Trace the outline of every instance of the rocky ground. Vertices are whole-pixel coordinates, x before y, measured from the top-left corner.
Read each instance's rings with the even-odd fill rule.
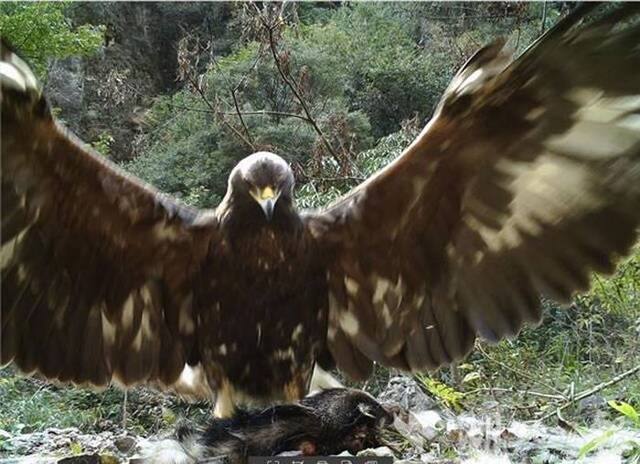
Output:
[[[640,431],[628,429],[619,424],[603,423],[597,427],[584,431],[563,422],[564,427],[512,421],[504,424],[491,409],[482,417],[465,414],[457,415],[439,409],[411,378],[393,377],[378,399],[383,402],[397,404],[411,412],[396,417],[395,431],[387,437],[393,451],[386,447],[365,451],[360,454],[393,455],[399,461],[408,463],[452,464],[509,463],[554,464],[576,463],[589,464],[631,464],[640,462],[640,453],[637,447],[640,442]],[[50,429],[40,432],[12,436],[0,430],[0,438],[6,451],[1,463],[66,464],[114,464],[127,462],[140,453],[148,443],[159,437],[141,437],[122,431],[87,434],[75,428]]]

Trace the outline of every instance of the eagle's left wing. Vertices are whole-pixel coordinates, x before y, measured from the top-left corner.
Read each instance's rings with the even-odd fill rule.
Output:
[[[585,25],[583,16],[595,6],[588,4],[569,15],[513,63],[500,42],[482,49],[461,69],[446,92],[434,117],[417,139],[398,159],[333,205],[307,217],[308,231],[333,260],[328,269],[330,320],[328,346],[339,367],[358,379],[368,375],[372,361],[413,371],[433,368],[460,358],[470,350],[477,334],[491,341],[516,334],[525,323],[541,319],[539,294],[566,301],[574,291],[588,288],[590,271],[612,271],[615,258],[628,252],[635,239],[640,216],[640,32],[636,5],[625,5]]]

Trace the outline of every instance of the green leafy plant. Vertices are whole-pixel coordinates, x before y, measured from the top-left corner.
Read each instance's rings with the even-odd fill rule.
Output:
[[[426,375],[416,374],[414,377],[429,393],[446,406],[457,412],[459,412],[463,410],[462,400],[464,396],[463,392],[458,391],[452,387],[447,385],[440,381]]]
[[[590,453],[596,450],[613,437],[616,431],[612,429],[613,430],[608,430],[602,434],[591,440],[581,447],[578,454],[578,459],[582,459]]]
[[[630,404],[622,401],[617,401],[611,400],[607,402],[609,406],[617,411],[625,417],[630,420],[634,427],[640,428],[640,416],[634,407]]]
[[[95,141],[91,143],[92,148],[93,148],[99,153],[103,156],[109,158],[111,150],[111,145],[114,141],[114,138],[107,132],[102,132]]]
[[[38,75],[42,78],[46,73],[48,60],[52,58],[64,58],[77,55],[87,55],[95,52],[103,43],[104,26],[81,25],[75,28],[66,15],[68,2],[1,2],[0,7],[0,30],[4,39],[18,49],[23,57],[27,59]]]
[[[69,445],[70,450],[73,455],[79,455],[83,453],[84,449],[81,443],[77,442],[71,442]]]

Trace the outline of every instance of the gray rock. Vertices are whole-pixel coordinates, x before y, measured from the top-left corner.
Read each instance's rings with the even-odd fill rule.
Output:
[[[436,408],[436,402],[425,393],[422,390],[415,380],[408,376],[398,375],[390,378],[386,387],[382,393],[378,397],[379,401],[395,403],[408,410],[413,411],[422,411]]]
[[[137,443],[136,438],[129,436],[122,436],[114,439],[114,444],[118,451],[125,454],[128,454],[135,450]]]
[[[45,86],[45,91],[52,107],[56,107],[64,109],[61,116],[69,128],[75,132],[79,132],[82,118],[82,113],[84,106],[85,90],[85,69],[86,63],[84,59],[80,57],[71,57],[61,60],[55,60],[51,63],[47,82]]]
[[[581,411],[592,411],[596,410],[600,408],[606,408],[607,404],[606,400],[603,396],[599,395],[594,395],[584,398],[577,403]]]

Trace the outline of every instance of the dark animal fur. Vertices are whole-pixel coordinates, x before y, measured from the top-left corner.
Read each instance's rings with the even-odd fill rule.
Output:
[[[240,410],[230,419],[214,419],[205,430],[188,427],[178,428],[176,438],[188,456],[178,456],[173,462],[195,462],[199,459],[208,459],[218,456],[226,456],[231,464],[240,464],[246,462],[249,456],[272,456],[288,451],[296,451],[308,455],[329,455],[347,451],[354,454],[363,449],[380,445],[378,434],[379,429],[392,421],[392,415],[371,396],[358,390],[337,388],[326,390],[303,399],[297,404],[278,405],[261,410]],[[144,462],[160,462],[150,457]],[[163,459],[162,464],[169,464]]]

